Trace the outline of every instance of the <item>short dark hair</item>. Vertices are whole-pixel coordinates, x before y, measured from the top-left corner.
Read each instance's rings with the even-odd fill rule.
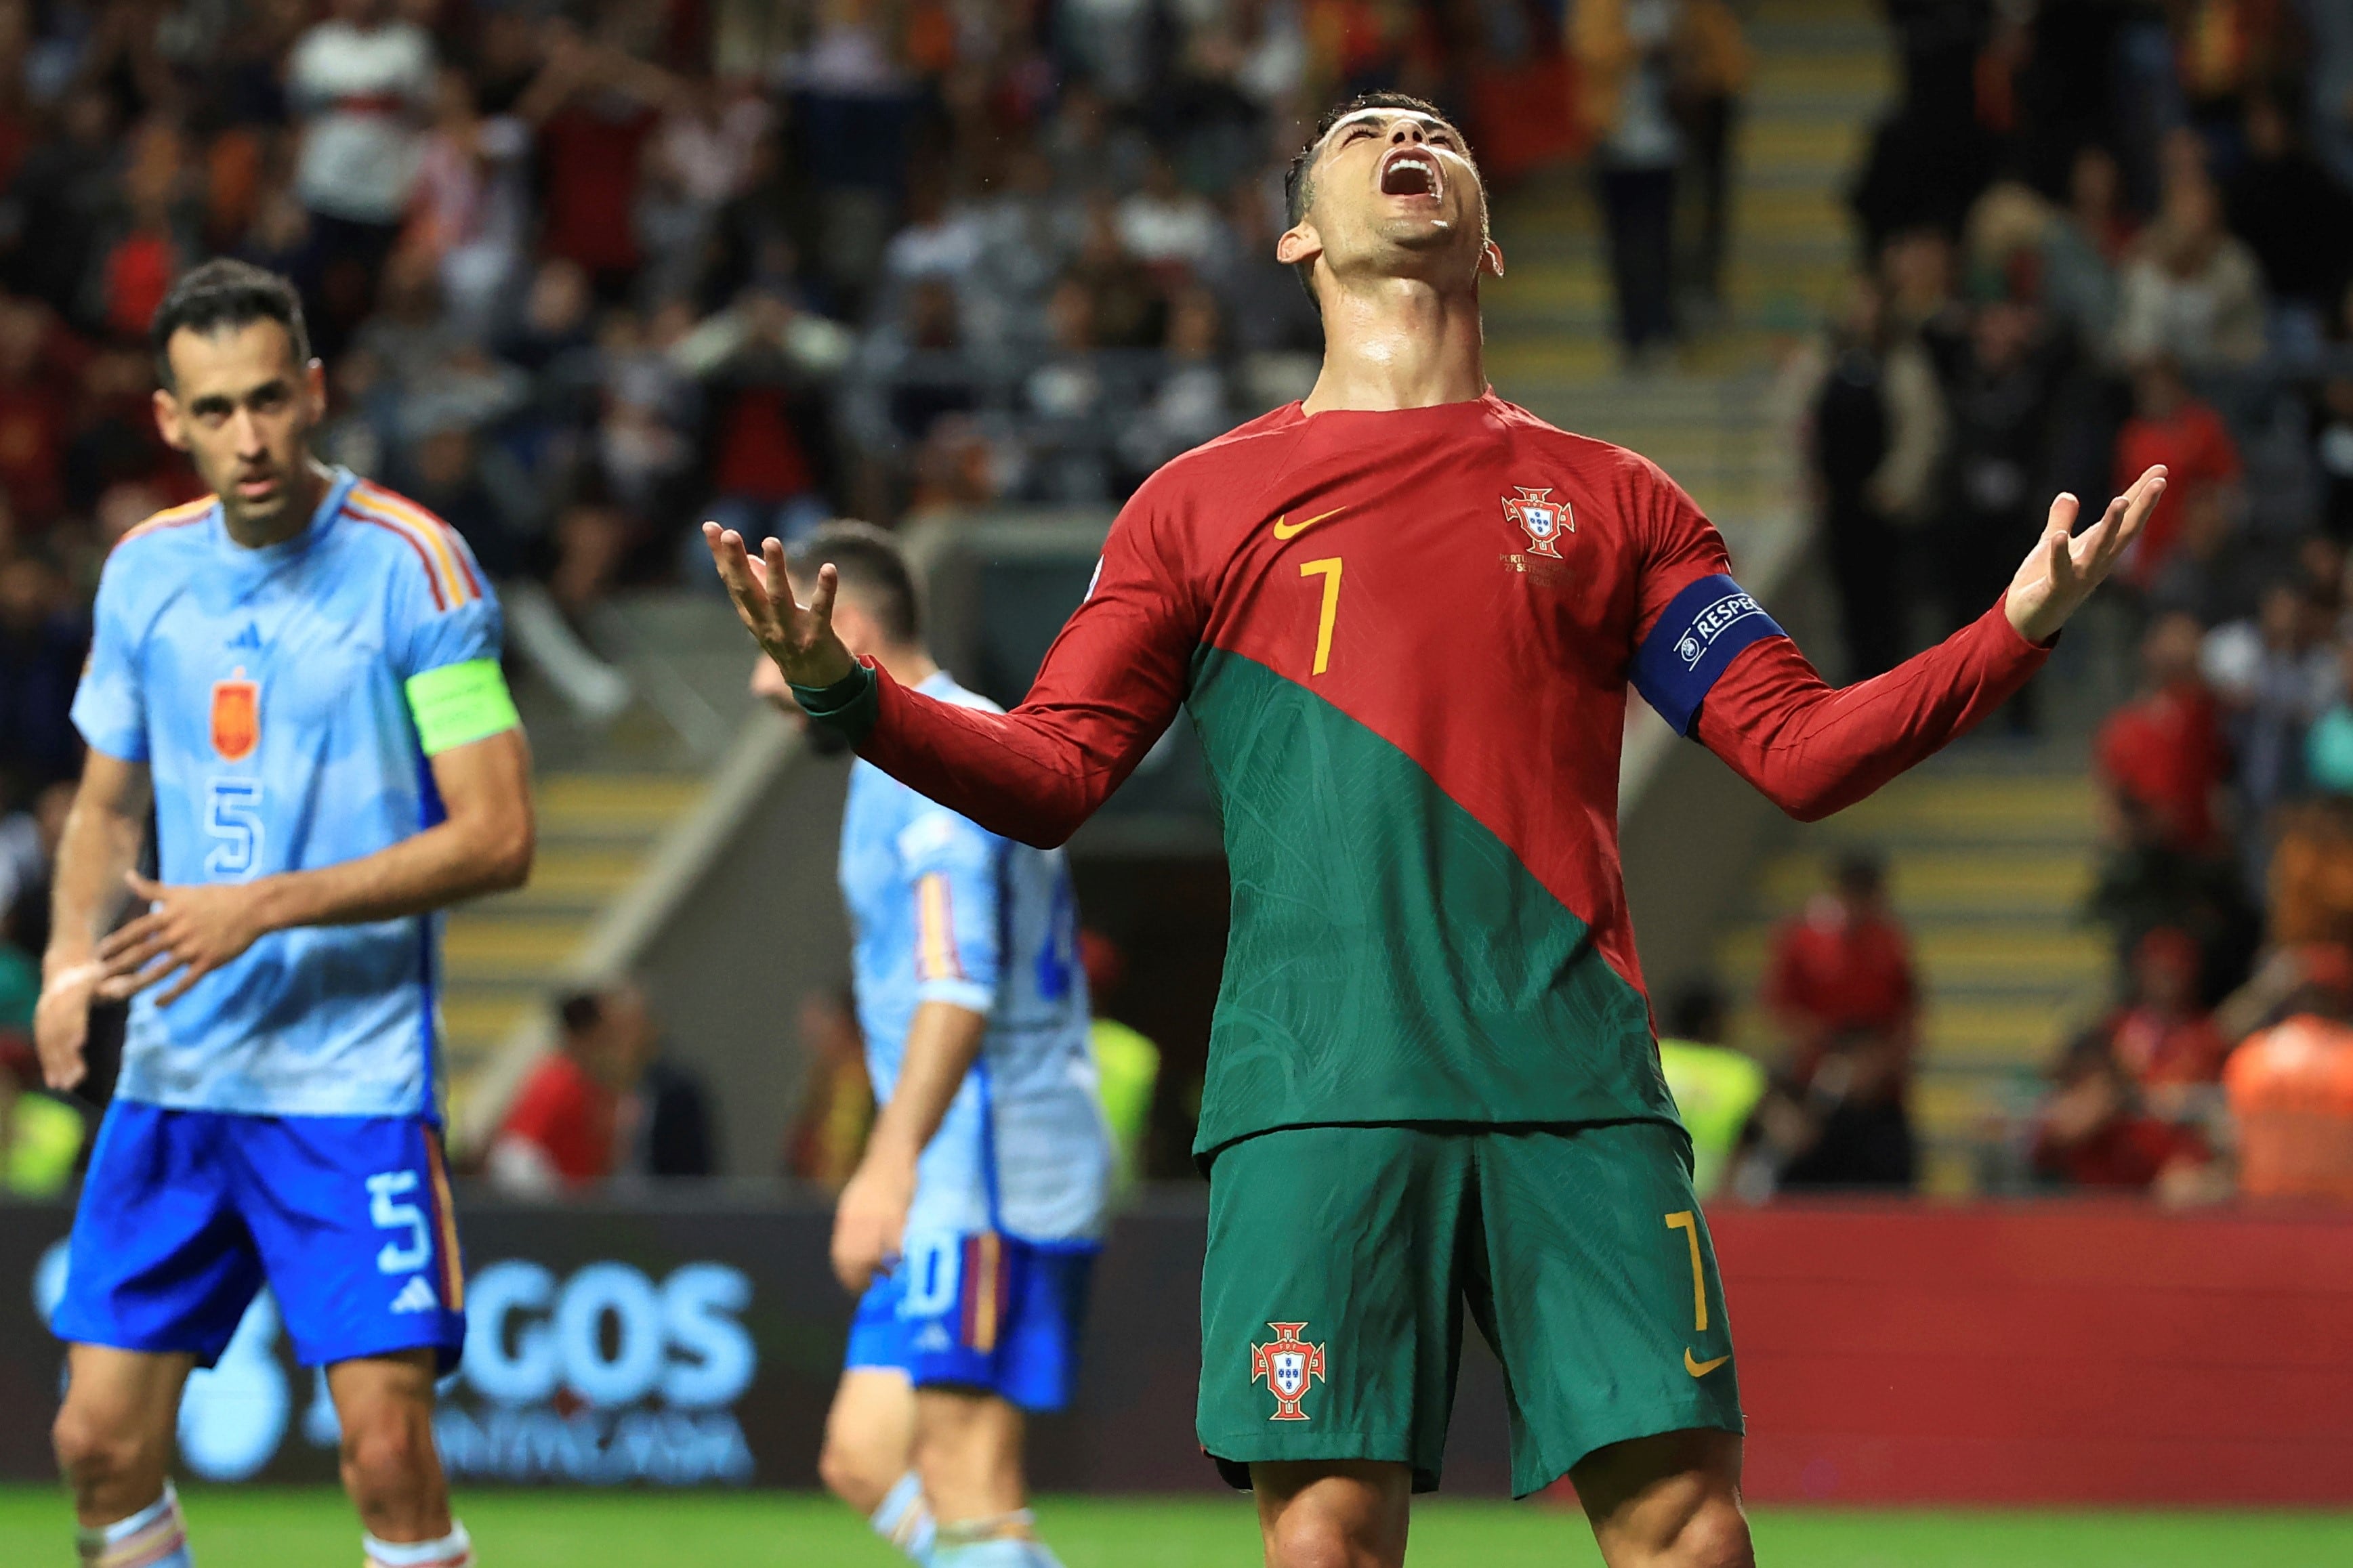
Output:
[[[919,600],[913,572],[895,536],[871,523],[850,520],[837,520],[822,525],[788,551],[787,564],[794,575],[806,578],[828,562],[837,568],[842,585],[859,594],[894,644],[913,644],[922,633]]]
[[[556,1009],[565,1035],[577,1037],[592,1032],[603,1021],[604,1006],[600,994],[596,991],[583,989],[565,993],[558,998]]]
[[[149,335],[159,384],[169,390],[175,386],[167,350],[171,338],[184,328],[203,336],[267,320],[278,321],[288,332],[297,367],[307,365],[313,355],[299,293],[285,277],[240,260],[222,258],[205,263],[182,275],[172,286],[153,318]]]
[[[1456,132],[1465,159],[1472,159],[1471,150],[1459,127],[1434,103],[1409,94],[1388,89],[1360,93],[1330,108],[1320,120],[1311,139],[1295,153],[1285,174],[1286,226],[1295,226],[1306,215],[1314,197],[1312,166],[1330,131],[1341,121],[1366,110],[1386,109],[1416,112],[1436,119]],[[1314,298],[1312,260],[1294,264],[1295,272],[1311,299]]]

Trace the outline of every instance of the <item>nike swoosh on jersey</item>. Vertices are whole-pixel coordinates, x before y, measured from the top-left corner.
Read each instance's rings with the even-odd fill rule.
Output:
[[[1683,1363],[1686,1371],[1694,1378],[1704,1377],[1730,1360],[1729,1353],[1704,1362],[1696,1361],[1690,1348],[1686,1347],[1683,1358]]]
[[[1271,528],[1276,540],[1287,541],[1345,510],[1343,506],[1308,519],[1295,525],[1287,524],[1284,516],[1279,516]]]

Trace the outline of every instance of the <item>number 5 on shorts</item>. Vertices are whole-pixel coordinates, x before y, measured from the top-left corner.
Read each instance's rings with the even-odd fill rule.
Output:
[[[397,1201],[400,1195],[417,1190],[418,1174],[409,1169],[375,1173],[365,1178],[365,1186],[370,1194],[372,1224],[380,1229],[409,1232],[408,1245],[387,1241],[380,1249],[376,1259],[380,1271],[388,1274],[410,1272],[423,1268],[432,1255],[430,1229],[423,1211],[412,1203]]]
[[[1680,1211],[1664,1215],[1666,1228],[1684,1231],[1689,1245],[1694,1287],[1695,1332],[1704,1332],[1708,1325],[1706,1296],[1695,1211]]]

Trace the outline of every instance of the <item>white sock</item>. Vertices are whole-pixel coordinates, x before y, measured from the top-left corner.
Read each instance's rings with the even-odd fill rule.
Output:
[[[1033,1512],[1026,1509],[1004,1515],[959,1521],[937,1526],[938,1543],[933,1560],[933,1568],[1062,1568],[1058,1558],[1035,1536]]]
[[[77,1535],[78,1552],[84,1568],[194,1568],[175,1489],[167,1480],[158,1500],[132,1516],[109,1526],[81,1529]]]
[[[438,1540],[425,1542],[397,1543],[385,1542],[369,1534],[364,1536],[366,1568],[471,1568],[475,1561],[470,1538],[462,1523],[453,1520],[449,1533]]]
[[[896,1482],[869,1519],[875,1532],[922,1568],[930,1568],[934,1561],[935,1521],[923,1493],[919,1477],[911,1469]]]

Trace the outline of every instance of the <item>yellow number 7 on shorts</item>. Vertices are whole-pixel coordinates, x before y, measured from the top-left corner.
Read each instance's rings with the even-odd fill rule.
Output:
[[[1667,1228],[1682,1230],[1685,1233],[1689,1246],[1694,1285],[1695,1331],[1704,1332],[1708,1325],[1706,1297],[1696,1218],[1694,1211],[1679,1211],[1665,1215],[1664,1219]]]

